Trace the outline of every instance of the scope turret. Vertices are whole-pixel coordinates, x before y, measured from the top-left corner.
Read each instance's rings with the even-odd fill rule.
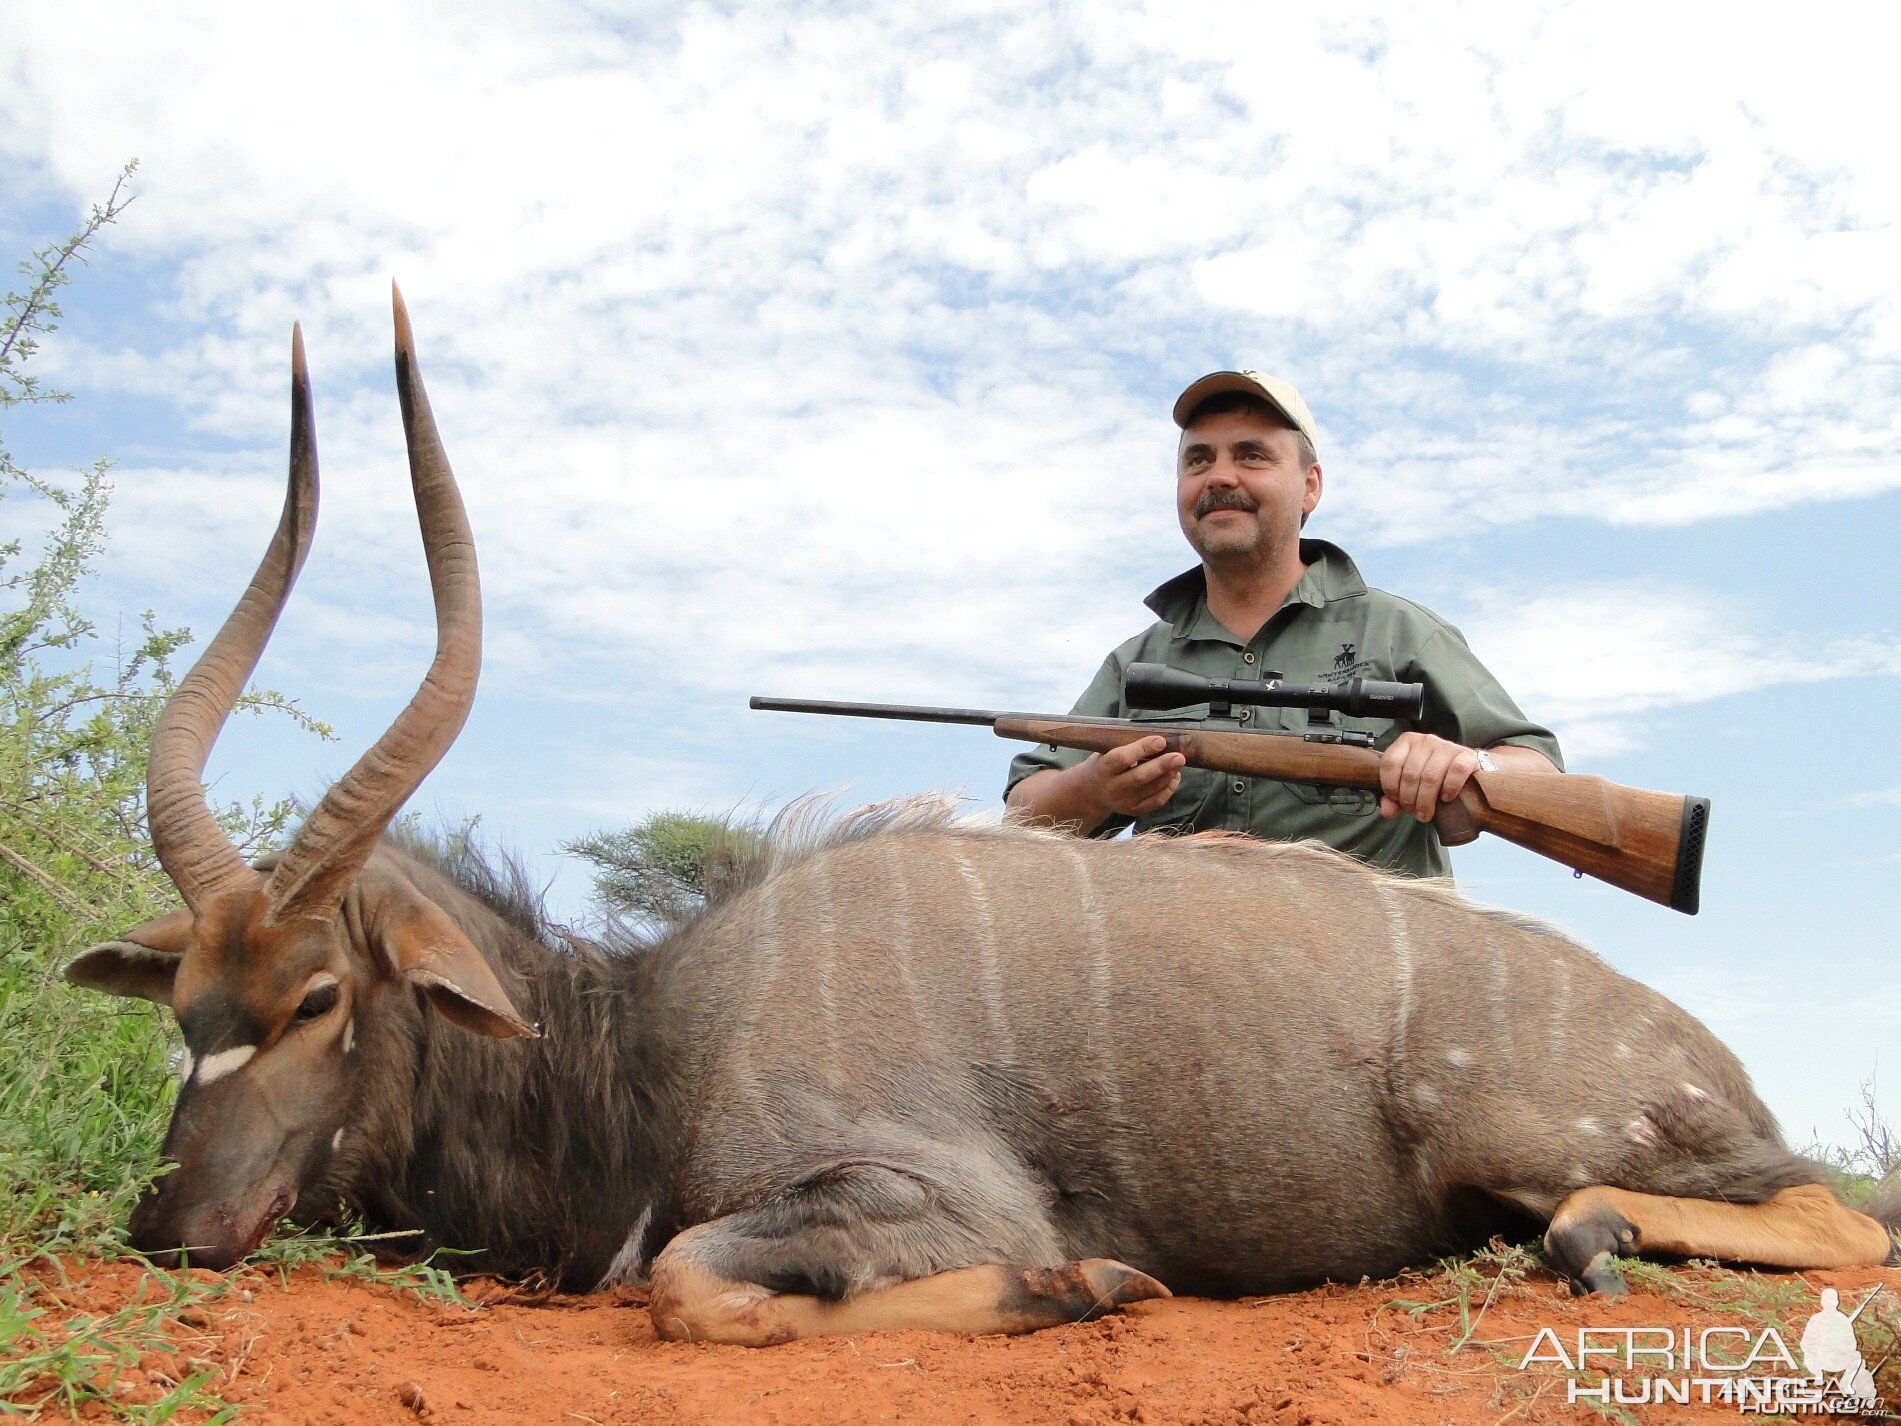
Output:
[[[1389,718],[1416,722],[1422,717],[1424,685],[1352,678],[1335,685],[1290,683],[1274,678],[1259,681],[1208,679],[1153,663],[1134,663],[1126,670],[1123,699],[1129,708],[1156,710],[1199,704],[1298,707],[1339,712],[1348,716]]]

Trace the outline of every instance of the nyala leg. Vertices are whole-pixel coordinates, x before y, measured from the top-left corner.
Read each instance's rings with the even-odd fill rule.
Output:
[[[1889,1235],[1880,1223],[1841,1204],[1825,1186],[1810,1184],[1785,1189],[1760,1204],[1744,1204],[1664,1196],[1600,1186],[1574,1192],[1557,1208],[1545,1238],[1547,1253],[1572,1281],[1575,1290],[1614,1293],[1626,1290],[1610,1259],[1640,1252],[1723,1259],[1792,1268],[1826,1268],[1881,1265],[1891,1253]]]

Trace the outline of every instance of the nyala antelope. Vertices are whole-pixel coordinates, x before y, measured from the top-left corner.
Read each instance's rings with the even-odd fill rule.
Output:
[[[926,803],[870,810],[810,836],[784,830],[750,873],[691,921],[634,948],[577,943],[386,841],[386,827],[459,733],[476,688],[482,629],[472,533],[424,392],[399,296],[395,372],[439,628],[436,657],[413,701],[272,859],[246,866],[210,812],[200,780],[214,740],[261,653],[306,554],[317,514],[317,458],[301,337],[294,333],[289,489],[276,535],[248,591],[162,714],[148,763],[151,838],[185,907],[83,953],[66,970],[76,984],[169,1005],[183,1033],[182,1084],[163,1150],[173,1165],[134,1211],[130,1240],[155,1258],[224,1268],[248,1255],[283,1216],[306,1222],[352,1208],[375,1227],[470,1251],[472,1267],[578,1289],[647,1279],[661,1337],[752,1344],[879,1328],[1022,1332],[1176,1292],[1234,1296],[1389,1273],[1500,1234],[1536,1234],[1577,1291],[1621,1291],[1615,1258],[1649,1252],[1812,1268],[1882,1263],[1901,1215],[1901,1192],[1887,1192],[1878,1219],[1847,1209],[1785,1144],[1738,1062],[1697,1020],[1549,928],[1315,848],[1219,836],[1101,843],[1024,828],[963,827]]]

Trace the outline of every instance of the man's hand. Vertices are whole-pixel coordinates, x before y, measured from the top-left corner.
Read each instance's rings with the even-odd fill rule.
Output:
[[[1398,736],[1381,757],[1381,816],[1390,818],[1408,811],[1424,823],[1432,820],[1439,806],[1456,798],[1480,766],[1478,751],[1422,732],[1410,731]],[[1502,743],[1486,750],[1500,772],[1559,776],[1559,769],[1536,749]]]
[[[1111,815],[1137,816],[1163,807],[1177,792],[1186,760],[1180,753],[1168,752],[1165,738],[1150,736],[1091,757],[1065,770],[1045,769],[1025,778],[1011,790],[1006,804],[1021,815],[1071,825],[1086,836]]]
[[[1090,778],[1090,796],[1100,804],[1103,818],[1113,813],[1135,817],[1163,807],[1177,792],[1186,760],[1182,754],[1167,751],[1166,739],[1154,735],[1092,756],[1076,769]]]
[[[1432,821],[1439,806],[1456,798],[1479,767],[1477,751],[1428,733],[1409,731],[1400,734],[1382,755],[1380,765],[1382,792],[1379,809],[1382,817],[1390,819],[1406,811],[1423,823]]]

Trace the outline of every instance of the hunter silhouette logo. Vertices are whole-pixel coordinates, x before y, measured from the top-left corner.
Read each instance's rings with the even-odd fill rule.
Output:
[[[1884,1288],[1877,1284],[1850,1313],[1843,1313],[1836,1288],[1823,1288],[1818,1309],[1804,1325],[1795,1354],[1777,1329],[1727,1325],[1698,1328],[1642,1327],[1579,1327],[1569,1341],[1549,1326],[1539,1330],[1519,1369],[1541,1362],[1574,1375],[1566,1384],[1568,1403],[1596,1403],[1600,1408],[1661,1404],[1733,1405],[1743,1415],[1778,1414],[1830,1417],[1880,1415],[1885,1408],[1873,1375],[1887,1359],[1869,1364],[1861,1353],[1854,1322]],[[1598,1381],[1579,1380],[1578,1376],[1601,1375]]]
[[[1841,1313],[1839,1306],[1839,1295],[1835,1288],[1824,1288],[1820,1295],[1820,1308],[1804,1327],[1799,1344],[1803,1367],[1810,1377],[1831,1385],[1843,1396],[1857,1401],[1873,1401],[1877,1394],[1872,1372],[1862,1357],[1854,1330],[1854,1321],[1882,1289],[1878,1284],[1851,1314]]]

